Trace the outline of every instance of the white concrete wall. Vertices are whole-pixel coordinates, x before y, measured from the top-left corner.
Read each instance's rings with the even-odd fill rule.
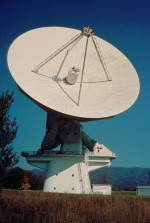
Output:
[[[44,185],[43,191],[46,192],[50,192],[69,193],[76,193],[80,194],[85,193],[89,193],[91,187],[87,168],[85,167],[85,163],[82,161],[79,162],[80,159],[72,156],[72,157],[66,159],[66,157],[61,157],[57,158],[52,161],[50,161],[47,167],[47,172]]]

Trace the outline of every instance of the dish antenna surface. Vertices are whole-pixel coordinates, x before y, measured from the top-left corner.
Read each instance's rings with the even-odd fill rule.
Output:
[[[134,103],[138,96],[139,92],[139,80],[136,72],[133,66],[124,54],[123,54],[116,48],[104,40],[94,35],[94,33],[91,27],[86,27],[81,31],[74,29],[58,27],[48,27],[44,28],[40,28],[29,31],[18,37],[12,44],[8,53],[8,66],[13,78],[23,93],[28,96],[41,107],[48,112],[53,111],[80,121],[84,121],[100,119],[112,117],[117,115],[128,109]]]
[[[43,169],[47,171],[44,187],[44,192],[79,193],[99,193],[110,194],[111,190],[110,186],[106,185],[91,186],[89,178],[89,172],[101,168],[111,166],[111,160],[117,156],[102,144],[93,139],[85,133],[79,121],[86,121],[95,120],[113,117],[127,110],[136,100],[138,96],[140,86],[137,74],[133,66],[127,58],[116,48],[104,40],[94,35],[94,32],[89,25],[81,31],[74,29],[59,27],[52,27],[40,28],[29,31],[18,37],[11,45],[8,52],[8,66],[13,78],[21,91],[22,92],[47,112],[46,134],[43,140],[40,151],[34,152],[23,152],[22,156],[26,157],[28,163],[32,165]],[[52,150],[61,144],[60,150]]]

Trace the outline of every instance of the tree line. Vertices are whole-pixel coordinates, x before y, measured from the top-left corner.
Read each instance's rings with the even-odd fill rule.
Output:
[[[35,190],[41,190],[43,188],[44,180],[44,176],[40,174],[40,175],[33,174],[31,171],[25,170],[19,167],[15,167],[7,171],[3,177],[3,179],[2,184],[3,188],[13,189],[17,189],[28,190],[28,189]]]
[[[13,92],[11,93],[10,94],[8,90],[5,94],[4,91],[0,96],[0,178],[1,180],[4,174],[7,169],[13,167],[19,161],[19,157],[17,156],[16,152],[12,151],[14,150],[14,147],[12,145],[13,142],[16,137],[18,129],[18,127],[16,123],[16,118],[15,118],[12,120],[10,120],[10,116],[9,111],[13,102]]]

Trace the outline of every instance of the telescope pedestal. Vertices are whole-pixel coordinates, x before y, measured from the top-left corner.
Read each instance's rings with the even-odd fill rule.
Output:
[[[89,193],[91,188],[90,182],[89,179],[88,170],[86,165],[84,162],[84,156],[70,156],[68,157],[61,156],[54,158],[48,163],[47,167],[47,171],[43,190],[45,192],[50,192],[71,193],[79,193],[77,194],[85,193]]]
[[[22,156],[26,157],[28,163],[33,166],[38,167],[45,170],[46,174],[44,186],[43,191],[45,192],[49,192],[68,193],[87,194],[91,193],[91,185],[89,177],[89,172],[101,168],[110,166],[111,160],[115,158],[115,154],[109,150],[104,152],[100,152],[98,150],[94,152],[90,152],[83,154],[72,154],[64,153],[53,151],[47,151],[43,154],[39,154],[36,152],[22,152]]]

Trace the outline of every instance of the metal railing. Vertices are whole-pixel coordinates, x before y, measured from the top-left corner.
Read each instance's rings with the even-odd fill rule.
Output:
[[[62,154],[67,155],[85,155],[85,152],[79,153],[80,152],[70,151],[65,152],[63,151],[59,151],[47,150],[43,151],[39,150],[41,151],[25,151],[21,153],[21,156],[25,157],[29,156],[42,155]],[[116,157],[115,153],[111,152],[93,152],[87,151],[89,152],[86,152],[88,156],[101,156]]]
[[[57,154],[72,155],[84,155],[84,153],[81,153],[73,151],[66,151],[68,152],[61,151],[57,151],[49,150],[51,151],[47,150],[43,151],[39,150],[41,151],[25,151],[21,153],[21,156],[25,157],[29,156],[33,156],[37,155],[35,156],[42,155],[50,155],[55,154],[53,155]]]

